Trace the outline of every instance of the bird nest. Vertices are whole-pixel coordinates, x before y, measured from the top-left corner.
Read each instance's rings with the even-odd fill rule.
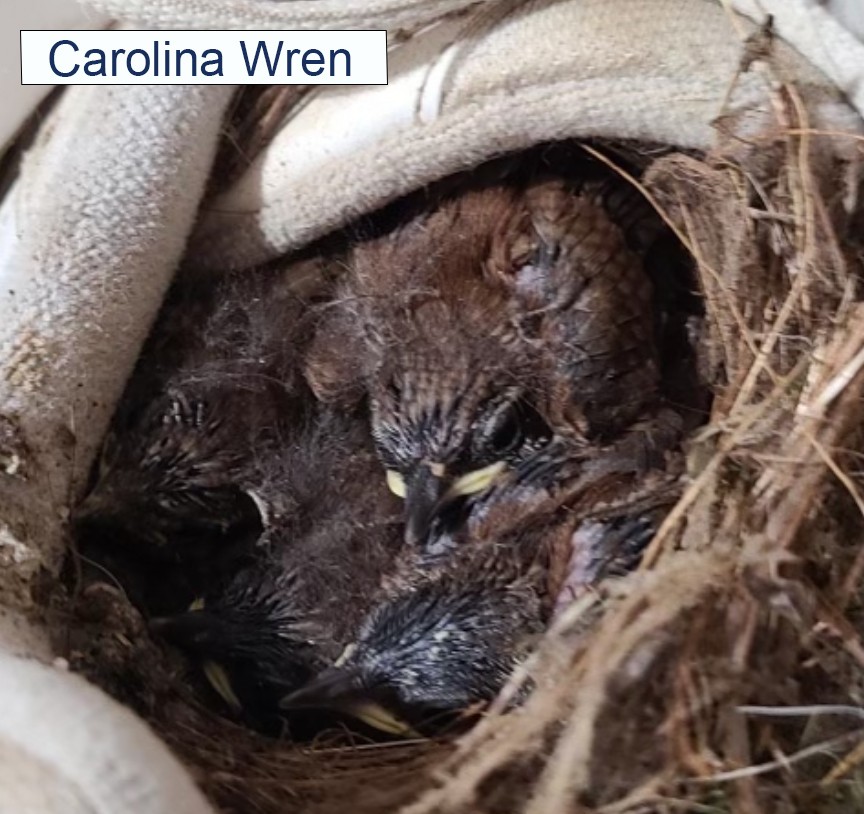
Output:
[[[271,740],[213,713],[189,684],[184,666],[151,640],[138,614],[106,586],[89,586],[86,619],[77,609],[74,579],[70,601],[58,604],[54,629],[75,667],[141,714],[171,746],[218,808],[226,812],[493,812],[850,811],[864,806],[862,707],[864,648],[860,639],[864,571],[861,403],[864,386],[864,309],[860,279],[864,269],[864,208],[858,200],[861,178],[823,148],[838,136],[811,128],[794,86],[775,90],[776,126],[739,139],[734,120],[718,122],[718,146],[707,155],[641,151],[644,170],[637,178],[619,167],[613,150],[583,147],[640,189],[692,256],[705,316],[691,326],[702,378],[714,395],[708,422],[688,438],[682,494],[651,543],[637,571],[584,596],[564,613],[512,679],[505,696],[531,677],[536,686],[520,708],[506,712],[496,703],[471,730],[458,736],[380,743],[336,731],[306,743]],[[266,141],[267,115],[246,127],[256,145]],[[247,117],[269,110],[266,101],[240,111]]]

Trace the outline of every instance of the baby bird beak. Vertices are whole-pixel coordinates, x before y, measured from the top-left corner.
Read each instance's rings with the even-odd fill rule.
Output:
[[[449,485],[445,478],[444,465],[423,463],[419,464],[407,480],[405,491],[405,541],[410,546],[419,546],[424,542],[428,535],[433,520],[441,500]]]
[[[214,638],[214,633],[218,627],[217,620],[206,611],[202,600],[196,598],[187,611],[170,616],[152,618],[148,623],[150,630],[172,644],[185,649],[194,649],[196,645],[208,642]]]
[[[446,501],[461,496],[467,496],[480,493],[489,488],[506,468],[504,461],[500,461],[467,473],[453,481],[444,497]]]
[[[187,612],[168,617],[159,617],[151,619],[149,623],[150,630],[176,646],[194,652],[196,648],[210,643],[221,634],[220,627],[216,619],[207,612],[202,599],[196,599],[190,606]],[[242,703],[235,692],[228,672],[218,663],[209,659],[204,659],[199,662],[204,675],[211,686],[231,709],[236,713],[242,711]]]
[[[366,683],[361,668],[336,666],[325,670],[305,686],[282,699],[280,706],[284,711],[305,707],[318,707],[335,710],[351,716],[375,730],[391,735],[403,738],[420,738],[424,737],[406,722],[378,703],[358,696]]]
[[[357,694],[363,691],[365,687],[365,683],[362,668],[354,666],[335,666],[324,670],[315,678],[299,689],[283,698],[279,705],[283,709],[316,706],[328,706],[334,700]]]
[[[212,687],[229,707],[236,713],[240,713],[243,708],[242,703],[234,691],[232,683],[228,673],[222,666],[215,662],[207,660],[202,663],[202,669],[206,678]]]
[[[347,700],[337,705],[337,709],[344,712],[365,724],[371,728],[387,734],[406,739],[421,739],[425,737],[407,723],[378,703],[366,700]]]
[[[506,463],[499,461],[466,473],[456,478],[448,476],[442,464],[421,463],[407,481],[397,485],[401,486],[406,502],[405,510],[406,520],[405,540],[408,545],[420,545],[426,541],[433,520],[437,513],[450,502],[459,498],[481,493],[488,489],[506,468]],[[388,480],[394,477],[392,473],[388,473]],[[399,494],[392,484],[390,489]]]

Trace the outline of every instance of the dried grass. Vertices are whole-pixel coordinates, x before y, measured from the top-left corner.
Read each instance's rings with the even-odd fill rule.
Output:
[[[864,807],[864,646],[861,641],[864,507],[864,434],[861,423],[864,382],[864,252],[849,209],[855,190],[828,147],[848,135],[814,130],[794,87],[779,84],[772,94],[777,126],[755,141],[728,136],[705,158],[676,154],[658,159],[637,183],[694,256],[706,315],[694,328],[703,374],[716,394],[709,423],[689,442],[687,488],[651,545],[640,571],[565,612],[514,683],[531,674],[539,685],[522,708],[506,715],[495,709],[460,739],[384,745],[345,743],[345,734],[307,746],[266,740],[213,716],[179,689],[173,666],[130,701],[166,738],[224,812],[404,812],[408,814],[517,811],[533,814],[656,812],[840,812]],[[101,683],[127,682],[129,665],[153,657],[142,631],[129,630],[126,650],[107,667],[104,641],[78,660],[86,667],[98,653]],[[585,636],[587,617],[597,618]]]

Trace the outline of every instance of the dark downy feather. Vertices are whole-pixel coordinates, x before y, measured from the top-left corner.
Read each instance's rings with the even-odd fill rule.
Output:
[[[287,700],[288,705],[332,700],[344,694],[378,700],[417,724],[494,699],[517,664],[526,656],[554,616],[582,592],[613,576],[622,576],[634,568],[664,513],[677,497],[678,459],[664,469],[645,471],[633,466],[629,456],[612,446],[596,453],[592,465],[587,467],[583,449],[563,438],[532,456],[470,505],[467,521],[421,552],[408,548],[384,586],[383,598],[369,615],[347,657]]]
[[[377,594],[382,574],[390,569],[403,543],[398,502],[384,486],[365,419],[323,410],[309,420],[279,457],[269,461],[261,487],[264,498],[277,493],[287,509],[266,528],[251,564],[239,570],[226,585],[207,592],[201,608],[159,621],[156,630],[201,663],[215,662],[224,672],[245,720],[261,729],[279,729],[279,699],[334,662],[353,636]]]
[[[279,453],[307,412],[310,396],[300,369],[301,354],[313,331],[306,304],[292,291],[290,273],[260,272],[225,279],[211,289],[185,282],[172,295],[113,422],[94,487],[72,517],[84,553],[120,577],[135,600],[156,612],[177,611],[256,540],[267,520],[282,511],[278,499],[265,506],[260,499],[261,463]]]
[[[662,402],[655,338],[656,322],[651,280],[641,260],[659,231],[644,206],[630,200],[634,194],[608,178],[581,182],[516,176],[457,191],[395,230],[356,246],[350,275],[313,344],[305,372],[319,398],[338,400],[369,392],[373,431],[383,463],[404,481],[408,539],[422,541],[434,517],[463,476],[497,463],[510,468],[548,442],[553,432],[587,444],[604,443],[659,409]],[[354,351],[349,358],[336,351],[348,342]]]

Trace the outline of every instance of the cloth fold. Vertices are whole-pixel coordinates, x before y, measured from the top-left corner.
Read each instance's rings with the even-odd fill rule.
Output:
[[[777,36],[789,43],[843,93],[850,104],[860,115],[864,116],[864,45],[853,32],[844,26],[824,3],[816,0],[730,0],[730,5],[754,21],[764,22],[770,14],[773,30]],[[864,26],[864,2],[857,0],[859,8],[858,30]],[[843,14],[851,14],[847,6]]]
[[[447,21],[420,34],[391,56],[388,87],[322,88],[285,125],[268,148],[232,187],[206,204],[187,261],[202,268],[241,268],[271,260],[440,177],[472,166],[501,152],[521,149],[546,140],[593,136],[661,142],[692,148],[708,148],[716,135],[712,124],[738,72],[744,48],[743,39],[758,27],[711,0],[533,0],[481,7],[479,17]],[[794,79],[822,127],[838,130],[858,130],[864,103],[854,92],[864,85],[864,45],[806,0],[780,0],[774,3],[777,27],[796,39],[773,43],[772,61],[783,78]],[[753,130],[774,119],[768,84],[761,73],[752,70],[739,76],[725,111],[751,118]],[[846,94],[796,50],[798,43],[843,85]]]
[[[436,21],[449,14],[487,3],[495,3],[501,0],[87,0],[88,5],[101,12],[126,21],[154,28],[181,29],[281,30],[354,29],[374,28],[395,31],[401,29],[411,30]]]
[[[44,569],[56,573],[63,550],[63,526],[182,253],[207,177],[230,87],[72,87],[42,127],[38,140],[25,157],[19,177],[0,207],[0,560],[13,566],[0,569],[0,594],[6,607],[29,607],[31,582]]]
[[[11,653],[44,658],[50,649],[33,593],[46,571],[57,573],[65,547],[64,524],[184,248],[211,166],[224,111],[233,89],[226,87],[71,87],[42,127],[38,139],[26,156],[19,177],[0,207],[0,599],[0,814],[204,814],[210,810],[183,769],[133,715],[78,678],[15,658]]]
[[[138,717],[78,677],[63,670],[0,653],[0,814],[185,814],[213,814],[210,806],[166,747]]]

